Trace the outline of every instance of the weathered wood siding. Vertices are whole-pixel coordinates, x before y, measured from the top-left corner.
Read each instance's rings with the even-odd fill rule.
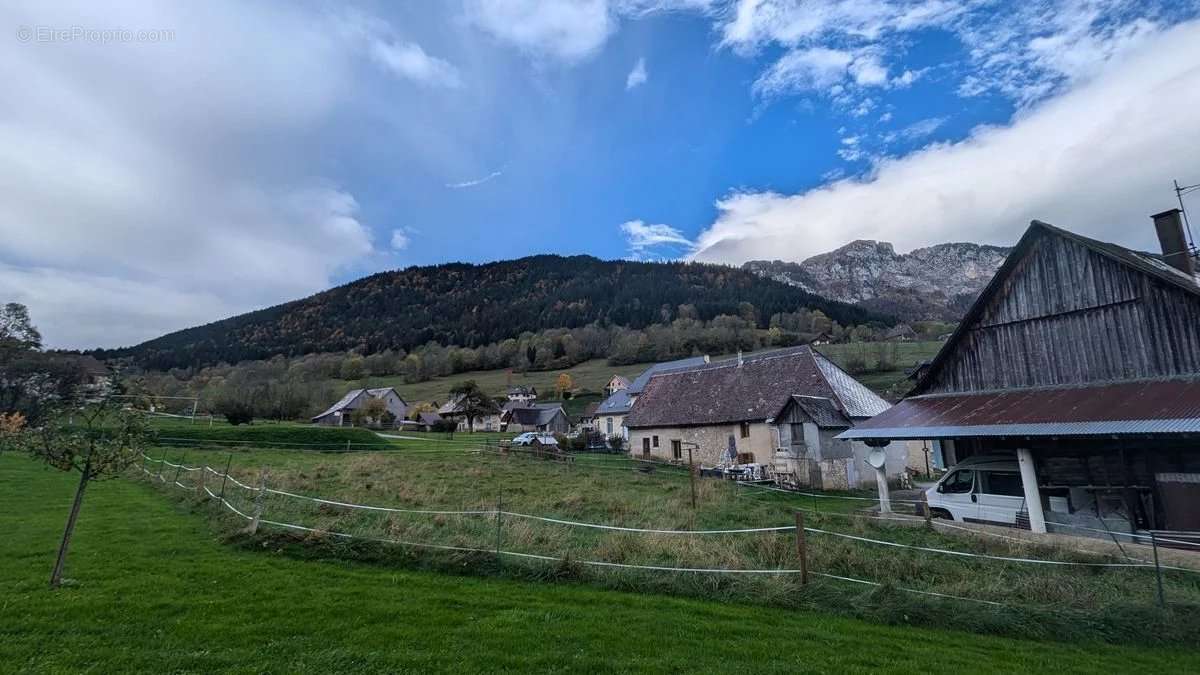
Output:
[[[1040,237],[968,330],[957,347],[928,383],[927,393],[957,392],[1087,383],[1200,373],[1200,298],[1093,251],[1074,241],[1047,234]]]

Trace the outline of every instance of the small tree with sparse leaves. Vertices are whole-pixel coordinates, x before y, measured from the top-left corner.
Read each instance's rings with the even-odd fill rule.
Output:
[[[119,476],[133,464],[151,439],[144,414],[130,406],[122,406],[109,397],[80,406],[61,406],[48,415],[40,426],[9,429],[0,434],[0,442],[9,447],[23,450],[53,467],[63,471],[77,471],[80,476],[50,580],[51,588],[58,588],[61,584],[67,554],[88,484],[93,481]]]

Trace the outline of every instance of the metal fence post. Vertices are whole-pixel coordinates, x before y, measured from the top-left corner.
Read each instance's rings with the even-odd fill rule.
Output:
[[[802,512],[798,510],[795,513],[795,528],[797,555],[799,560],[801,579],[801,583],[805,585],[808,583],[807,554],[804,524],[804,517]]]
[[[1158,603],[1160,607],[1165,607],[1165,600],[1162,577],[1162,571],[1159,562],[1156,534],[1154,530],[1150,530],[1157,585]]]

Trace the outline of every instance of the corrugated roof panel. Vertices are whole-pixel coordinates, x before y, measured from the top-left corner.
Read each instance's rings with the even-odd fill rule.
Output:
[[[844,434],[845,438],[925,438],[987,436],[1085,436],[1089,435],[1194,433],[1200,430],[1200,380],[1163,380],[1119,383],[1095,386],[1013,390],[993,393],[935,395],[909,398]]]

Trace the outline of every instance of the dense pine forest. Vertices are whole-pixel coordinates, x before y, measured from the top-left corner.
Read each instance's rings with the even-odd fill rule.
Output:
[[[639,329],[683,319],[706,322],[723,316],[736,317],[760,328],[767,328],[772,316],[813,309],[842,325],[892,325],[891,317],[850,305],[829,300],[740,269],[706,264],[604,261],[588,256],[543,255],[480,265],[457,263],[420,267],[376,274],[310,297],[162,336],[131,348],[95,352],[101,359],[125,358],[146,369],[194,368],[220,363],[329,352],[380,353],[389,350],[411,350],[430,343],[476,348],[548,329],[572,329],[591,326]]]

